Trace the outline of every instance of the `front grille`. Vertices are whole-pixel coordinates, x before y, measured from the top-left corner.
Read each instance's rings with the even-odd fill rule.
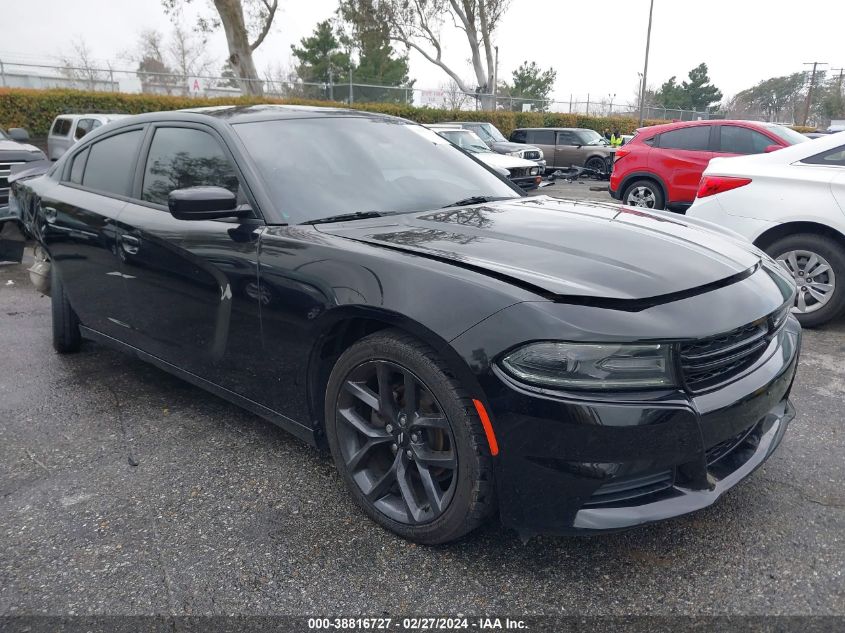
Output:
[[[529,168],[525,167],[523,168],[509,168],[510,176],[511,179],[516,178],[521,178],[529,176]]]
[[[524,158],[530,160],[540,160],[540,155],[539,151],[533,150],[526,150],[522,153]]]
[[[584,503],[584,507],[603,506],[650,495],[672,488],[674,481],[674,470],[667,470],[662,472],[646,475],[616,479],[598,488],[592,495],[588,501]]]
[[[753,424],[736,435],[729,438],[713,446],[706,451],[706,459],[708,467],[712,466],[735,450],[738,446],[744,442],[757,426],[757,424]]]
[[[680,362],[685,385],[692,391],[700,391],[725,382],[749,367],[760,357],[767,346],[773,332],[772,319],[762,319],[755,322],[735,329],[727,333],[683,344],[680,349]]]
[[[22,162],[0,162],[0,205],[4,205],[8,203],[9,193],[9,185],[8,180],[12,166],[15,165],[22,164]]]

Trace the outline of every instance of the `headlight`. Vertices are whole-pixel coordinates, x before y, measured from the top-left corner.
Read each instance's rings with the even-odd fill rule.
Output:
[[[529,174],[532,175],[537,175],[539,172],[539,168],[535,167],[536,168],[530,168]]]
[[[667,388],[675,384],[671,363],[670,346],[665,344],[595,344],[551,342],[529,344],[510,353],[502,359],[501,364],[505,371],[518,380],[534,385],[561,388],[598,390]]]
[[[521,157],[522,155],[522,150],[517,151],[509,152],[508,153],[509,156],[517,157]]]
[[[544,159],[544,154],[543,150],[539,149],[538,148],[539,154],[539,158],[540,160]]]

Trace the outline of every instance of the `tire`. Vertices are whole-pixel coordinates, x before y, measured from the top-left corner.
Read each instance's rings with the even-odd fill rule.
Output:
[[[584,167],[588,169],[592,169],[601,173],[608,173],[607,163],[603,158],[594,156],[588,159],[585,164]]]
[[[665,197],[661,186],[652,180],[646,179],[641,179],[635,181],[626,187],[622,197],[623,204],[629,206],[661,210],[665,208]],[[639,198],[641,202],[639,205],[636,201],[632,201]]]
[[[803,326],[813,328],[824,324],[845,312],[845,250],[840,243],[824,235],[808,233],[787,236],[778,240],[764,250],[790,272],[798,285],[798,294],[793,312]]]
[[[470,396],[432,349],[401,331],[385,330],[366,337],[347,349],[338,359],[329,378],[325,400],[327,438],[336,467],[355,501],[372,520],[405,539],[428,545],[442,544],[458,539],[482,524],[495,510],[493,462],[484,431]],[[416,407],[405,400],[406,384],[414,384]],[[391,385],[390,391],[378,389],[380,384]]]
[[[78,318],[71,306],[64,291],[63,285],[54,263],[51,272],[52,343],[55,351],[61,354],[77,352],[81,347],[81,337]]]

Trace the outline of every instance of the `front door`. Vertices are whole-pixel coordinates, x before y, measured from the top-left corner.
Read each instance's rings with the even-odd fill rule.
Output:
[[[254,400],[257,380],[250,380],[250,369],[260,352],[260,297],[257,280],[258,237],[264,223],[258,219],[178,220],[169,213],[167,205],[168,194],[173,190],[206,185],[222,186],[234,192],[246,203],[244,191],[230,155],[222,141],[212,130],[200,125],[168,123],[154,127],[148,136],[136,192],[138,200],[128,203],[120,219],[120,254],[125,281],[131,300],[133,345],[175,366]]]
[[[568,168],[574,165],[579,166],[583,166],[583,158],[580,149],[582,142],[573,131],[560,131],[556,133],[556,148],[555,152],[556,156],[556,165],[562,168]]]

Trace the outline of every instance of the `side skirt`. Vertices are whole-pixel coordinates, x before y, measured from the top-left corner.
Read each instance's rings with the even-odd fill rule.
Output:
[[[135,355],[136,357],[215,395],[247,410],[277,425],[283,429],[313,446],[318,446],[314,430],[254,401],[221,387],[194,374],[186,371],[130,345],[84,326],[80,326],[81,333],[84,338],[96,341],[108,347]]]

